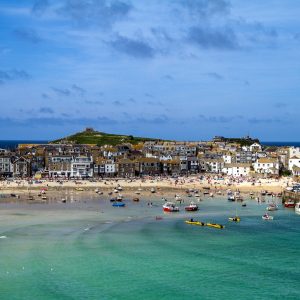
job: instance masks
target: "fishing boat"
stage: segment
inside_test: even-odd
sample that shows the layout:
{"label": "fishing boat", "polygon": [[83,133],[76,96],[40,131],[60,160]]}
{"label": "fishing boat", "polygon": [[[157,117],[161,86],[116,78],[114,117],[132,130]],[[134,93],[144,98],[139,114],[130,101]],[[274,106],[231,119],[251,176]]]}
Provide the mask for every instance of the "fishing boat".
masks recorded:
{"label": "fishing boat", "polygon": [[271,216],[266,213],[266,215],[265,213],[262,217],[263,220],[273,220],[274,219],[273,216]]}
{"label": "fishing boat", "polygon": [[236,216],[234,217],[229,217],[228,220],[234,222],[240,222],[241,218],[240,220],[240,217]]}
{"label": "fishing boat", "polygon": [[226,227],[224,225],[213,223],[206,223],[206,226],[215,228],[219,229],[223,229]]}
{"label": "fishing boat", "polygon": [[300,214],[300,202],[298,202],[297,204],[296,202],[295,209],[295,213]]}
{"label": "fishing boat", "polygon": [[171,202],[168,202],[164,204],[163,207],[163,211],[166,212],[179,212],[179,208],[175,206],[175,204]]}
{"label": "fishing boat", "polygon": [[140,201],[139,198],[135,197],[136,198],[133,198],[134,203],[135,202],[139,202]]}
{"label": "fishing boat", "polygon": [[191,225],[204,226],[207,225],[203,222],[198,221],[194,221],[193,219],[189,220],[186,220],[185,223]]}
{"label": "fishing boat", "polygon": [[285,201],[284,206],[287,208],[295,208],[295,202],[293,200],[289,199],[290,200]]}
{"label": "fishing boat", "polygon": [[191,202],[190,205],[189,205],[185,207],[185,211],[198,211],[199,208],[198,205],[193,202]]}
{"label": "fishing boat", "polygon": [[227,197],[228,201],[235,201],[235,195],[230,192],[227,194]]}
{"label": "fishing boat", "polygon": [[125,203],[119,202],[115,202],[111,205],[114,207],[125,207]]}
{"label": "fishing boat", "polygon": [[276,204],[274,203],[270,204],[269,205],[266,209],[269,211],[274,211],[278,210],[278,208]]}

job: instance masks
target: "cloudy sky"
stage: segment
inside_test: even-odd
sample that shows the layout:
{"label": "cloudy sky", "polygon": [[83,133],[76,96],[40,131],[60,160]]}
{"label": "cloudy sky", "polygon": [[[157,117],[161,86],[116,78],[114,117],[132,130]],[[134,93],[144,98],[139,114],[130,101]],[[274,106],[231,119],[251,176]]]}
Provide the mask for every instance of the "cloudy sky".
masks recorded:
{"label": "cloudy sky", "polygon": [[215,135],[242,136],[249,134],[264,140],[299,141],[300,105],[300,3],[296,0],[100,0],[2,0],[0,7],[0,139],[52,139],[81,130],[87,126],[107,132],[176,139],[192,140],[209,139]]}

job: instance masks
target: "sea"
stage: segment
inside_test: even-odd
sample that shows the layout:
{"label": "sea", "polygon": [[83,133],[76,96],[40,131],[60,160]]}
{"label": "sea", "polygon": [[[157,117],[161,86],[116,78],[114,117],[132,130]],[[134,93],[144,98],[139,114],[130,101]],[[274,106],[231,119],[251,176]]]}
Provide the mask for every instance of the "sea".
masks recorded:
{"label": "sea", "polygon": [[[78,198],[75,193],[72,201],[65,204],[56,202],[45,204],[0,203],[0,300],[21,300],[41,299],[45,300],[120,299],[252,299],[300,299],[300,269],[298,263],[300,251],[300,215],[296,215],[293,209],[283,208],[278,198],[279,211],[271,212],[275,219],[271,221],[264,221],[261,216],[266,212],[267,203],[258,204],[255,200],[246,199],[247,207],[242,207],[240,203],[228,202],[225,197],[205,199],[199,203],[200,211],[186,214],[182,205],[179,213],[167,214],[162,213],[162,201],[158,198],[148,198],[136,203],[129,199],[125,200],[126,208],[114,208],[108,200],[97,195]],[[225,229],[219,229],[189,225],[184,222],[191,218],[205,222],[214,222],[225,225]],[[241,223],[230,223],[228,217],[237,214],[241,217]]]}
{"label": "sea", "polygon": [[[16,148],[20,144],[47,144],[48,142],[49,141],[37,140],[0,140],[0,149],[10,149],[12,150]],[[262,145],[269,146],[289,146],[300,147],[300,142],[272,142],[268,141],[270,142],[262,142],[261,141]]]}

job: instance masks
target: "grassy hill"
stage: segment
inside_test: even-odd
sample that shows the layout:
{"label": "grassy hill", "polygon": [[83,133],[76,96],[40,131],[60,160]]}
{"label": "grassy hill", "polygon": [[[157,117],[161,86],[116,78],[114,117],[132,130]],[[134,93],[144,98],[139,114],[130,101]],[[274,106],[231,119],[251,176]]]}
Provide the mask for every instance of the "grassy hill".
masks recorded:
{"label": "grassy hill", "polygon": [[85,131],[77,133],[73,135],[65,137],[61,139],[53,141],[52,143],[62,143],[69,142],[79,144],[95,144],[99,146],[106,145],[116,145],[124,143],[138,144],[139,142],[150,141],[158,141],[159,139],[146,138],[142,137],[135,137],[131,135],[126,135],[110,134],[93,130],[94,129],[86,129]]}

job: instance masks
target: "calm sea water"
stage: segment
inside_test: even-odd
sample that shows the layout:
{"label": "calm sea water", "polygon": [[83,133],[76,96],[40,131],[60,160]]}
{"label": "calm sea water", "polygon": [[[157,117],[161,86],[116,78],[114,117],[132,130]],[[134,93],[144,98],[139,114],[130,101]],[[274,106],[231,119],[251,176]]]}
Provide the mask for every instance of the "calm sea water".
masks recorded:
{"label": "calm sea water", "polygon": [[0,140],[0,149],[15,149],[20,144],[44,144],[48,143],[47,141],[27,140]]}
{"label": "calm sea water", "polygon": [[[7,149],[13,149],[17,147],[19,143],[20,144],[44,144],[48,143],[48,141],[44,141],[28,140],[0,140],[0,148]],[[262,142],[263,145],[270,146],[291,146],[300,147],[300,142]]]}
{"label": "calm sea water", "polygon": [[[200,203],[200,211],[192,214],[181,213],[170,215],[164,215],[161,210],[161,203],[151,208],[145,200],[137,204],[126,200],[127,208],[112,208],[108,201],[94,199],[93,201],[68,204],[38,205],[0,204],[0,236],[7,236],[0,239],[0,300],[29,299],[236,299],[300,299],[300,289],[299,285],[300,271],[298,263],[300,251],[300,217],[291,210],[282,208],[274,214],[274,221],[263,221],[260,216],[265,212],[266,204],[262,205],[249,201],[246,208],[223,199],[207,199]],[[218,222],[227,225],[224,230],[186,225],[183,221],[191,216],[195,219]],[[239,224],[227,222],[228,216],[235,214],[236,208],[243,219]],[[154,220],[157,215],[164,217],[159,221]]]}

